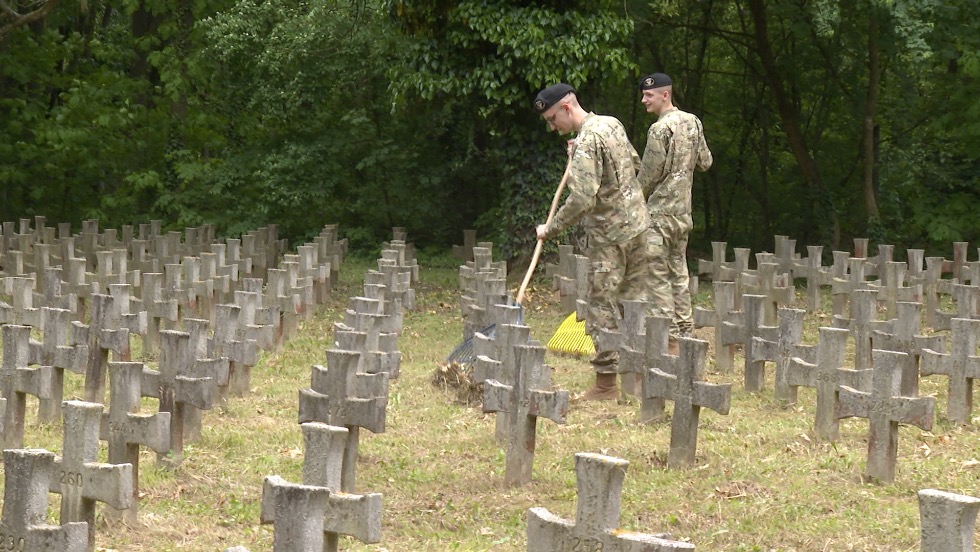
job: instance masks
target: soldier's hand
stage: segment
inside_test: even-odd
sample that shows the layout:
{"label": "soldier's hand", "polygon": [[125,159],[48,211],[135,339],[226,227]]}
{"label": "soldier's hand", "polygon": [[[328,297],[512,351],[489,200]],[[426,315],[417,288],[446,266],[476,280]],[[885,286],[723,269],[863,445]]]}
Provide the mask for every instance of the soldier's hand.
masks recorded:
{"label": "soldier's hand", "polygon": [[536,226],[536,235],[538,240],[544,240],[546,235],[547,225],[543,224]]}

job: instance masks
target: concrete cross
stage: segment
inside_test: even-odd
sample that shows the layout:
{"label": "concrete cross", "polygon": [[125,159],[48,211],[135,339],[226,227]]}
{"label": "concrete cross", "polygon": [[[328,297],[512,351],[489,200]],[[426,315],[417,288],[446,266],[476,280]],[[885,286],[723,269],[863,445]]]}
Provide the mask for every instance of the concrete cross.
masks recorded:
{"label": "concrete cross", "polygon": [[917,493],[919,504],[921,524],[921,552],[971,552],[973,548],[976,522],[980,508],[980,498],[957,494],[931,489],[924,489]]}
{"label": "concrete cross", "polygon": [[40,399],[49,399],[52,394],[53,369],[49,366],[29,367],[30,337],[30,326],[2,325],[2,365],[0,365],[0,390],[2,390],[4,410],[2,428],[3,432],[0,441],[2,448],[21,448],[23,444],[27,396],[32,395]]}
{"label": "concrete cross", "polygon": [[905,285],[908,271],[906,263],[895,261],[888,261],[883,266],[879,282],[871,284],[872,288],[878,290],[878,300],[885,305],[886,319],[894,319],[897,315],[897,302],[902,301],[921,301],[922,293],[922,286],[915,284]]}
{"label": "concrete cross", "polygon": [[58,475],[50,480],[49,491],[61,495],[60,523],[85,522],[88,527],[88,550],[93,551],[95,547],[96,502],[102,502],[116,509],[125,509],[133,506],[135,499],[134,494],[133,465],[128,463],[116,464],[98,462],[100,421],[103,413],[103,405],[78,401],[66,401],[64,405],[64,433],[62,455],[55,459],[53,473]]}
{"label": "concrete cross", "polygon": [[724,373],[730,373],[734,366],[734,360],[735,344],[721,344],[722,327],[725,321],[730,321],[730,315],[734,310],[735,298],[734,300],[735,282],[713,281],[712,286],[713,291],[712,310],[700,307],[693,307],[693,323],[695,328],[708,327],[713,327],[715,343],[715,361],[717,369]]}
{"label": "concrete cross", "polygon": [[100,438],[108,443],[108,463],[113,464],[130,464],[132,468],[132,493],[130,506],[120,511],[108,510],[112,514],[122,518],[129,523],[135,523],[137,519],[139,479],[139,450],[142,445],[163,455],[170,450],[170,434],[171,412],[160,412],[152,414],[140,414],[140,398],[142,394],[143,364],[136,362],[113,362],[109,365],[110,385],[110,398],[109,411],[102,414],[100,426]]}
{"label": "concrete cross", "polygon": [[642,380],[645,369],[644,365],[646,330],[645,323],[646,317],[652,313],[654,304],[646,301],[631,301],[623,301],[623,318],[618,321],[617,330],[601,329],[599,337],[601,350],[614,350],[619,352],[619,360],[618,369],[621,380],[621,388],[627,395],[639,395],[641,391],[638,385]]}
{"label": "concrete cross", "polygon": [[544,364],[545,348],[539,345],[520,345],[515,347],[515,370],[513,384],[507,385],[491,379],[484,382],[483,412],[505,412],[509,413],[508,446],[506,456],[505,483],[510,486],[521,486],[531,482],[536,436],[537,419],[541,416],[563,425],[569,406],[568,392],[563,390],[551,391],[550,367]]}
{"label": "concrete cross", "polygon": [[360,427],[375,433],[385,432],[386,411],[388,396],[388,377],[386,373],[370,374],[356,372],[360,353],[333,349],[326,352],[327,367],[316,365],[312,368],[310,388],[299,390],[299,423],[318,422],[347,428],[349,432],[345,451],[344,470],[341,491],[354,492],[356,476],[356,465]]}
{"label": "concrete cross", "polygon": [[[745,285],[745,294],[764,296],[763,307],[764,323],[773,327],[777,322],[776,316],[779,306],[792,306],[795,300],[795,288],[792,281],[787,274],[779,272],[779,265],[773,262],[766,262],[758,261],[757,270],[752,282]],[[763,256],[763,252],[756,255]]]}
{"label": "concrete cross", "polygon": [[847,330],[822,326],[819,330],[819,341],[816,348],[816,363],[811,363],[799,358],[792,358],[787,373],[787,382],[790,387],[789,397],[796,397],[795,387],[801,386],[814,388],[816,392],[816,406],[814,432],[817,438],[828,441],[835,441],[839,434],[839,424],[836,415],[838,396],[838,385],[843,384],[861,390],[870,388],[871,370],[851,370],[843,368],[848,334]]}
{"label": "concrete cross", "polygon": [[778,312],[779,326],[771,331],[762,331],[769,336],[753,336],[746,354],[748,363],[745,374],[745,387],[747,391],[756,392],[763,390],[765,378],[765,362],[775,362],[775,395],[777,399],[796,403],[795,388],[790,387],[787,378],[788,369],[791,358],[798,357],[808,362],[815,362],[816,348],[802,343],[803,323],[806,312],[800,309],[788,308],[780,308]]}
{"label": "concrete cross", "polygon": [[153,273],[144,273],[142,281],[142,307],[147,317],[147,328],[143,343],[144,359],[155,356],[159,349],[160,337],[160,330],[165,329],[165,322],[169,322],[172,326],[178,319],[178,304],[175,298],[164,299],[163,284],[164,273]]}
{"label": "concrete cross", "polygon": [[575,521],[564,520],[539,506],[528,510],[527,547],[529,551],[661,552],[677,550],[695,550],[694,544],[668,540],[670,536],[663,534],[646,534],[619,529],[622,486],[628,464],[627,460],[591,453],[576,453],[575,458],[578,494]]}
{"label": "concrete cross", "polygon": [[[228,304],[220,304],[216,306],[214,330],[212,338],[207,344],[209,358],[227,358],[229,363],[228,368],[228,379],[223,387],[219,382],[218,389],[219,397],[224,398],[230,391],[232,381],[241,382],[240,373],[248,370],[257,363],[257,343],[253,340],[243,338],[239,320],[241,309],[238,305]],[[250,378],[244,377],[246,381]]]}
{"label": "concrete cross", "polygon": [[817,312],[820,308],[820,290],[822,286],[829,286],[831,282],[831,267],[826,267],[822,265],[823,246],[807,246],[808,256],[795,262],[794,267],[794,276],[803,275],[806,281],[807,312]]}
{"label": "concrete cross", "polygon": [[712,260],[697,259],[698,266],[697,273],[699,275],[706,274],[710,275],[712,283],[723,281],[722,275],[724,268],[733,266],[733,261],[726,261],[726,254],[727,242],[721,242],[711,241],[712,253]]}
{"label": "concrete cross", "polygon": [[[716,342],[722,346],[742,345],[746,353],[748,352],[754,337],[758,336],[772,340],[775,339],[773,327],[764,325],[764,305],[767,300],[765,296],[759,295],[745,294],[742,298],[742,311],[731,312],[727,320],[722,321],[720,337]],[[745,354],[745,372],[748,373],[751,369],[751,355]]]}
{"label": "concrete cross", "polygon": [[860,391],[845,385],[839,386],[839,398],[836,414],[837,418],[856,417],[868,418],[870,422],[868,449],[867,474],[874,479],[887,482],[894,480],[898,445],[898,423],[915,425],[927,431],[932,429],[935,399],[931,397],[906,397],[901,395],[902,376],[906,369],[901,364],[912,362],[908,354],[892,351],[874,350],[874,363],[872,387],[870,392]]}
{"label": "concrete cross", "polygon": [[158,460],[170,464],[179,464],[182,459],[185,434],[185,424],[188,417],[190,408],[211,409],[216,403],[216,385],[211,377],[202,377],[194,373],[195,364],[190,346],[190,333],[166,330],[161,332],[162,348],[157,372],[145,367],[143,373],[142,395],[159,399],[159,412],[169,412],[171,416],[169,454],[158,454]]}
{"label": "concrete cross", "polygon": [[382,497],[378,492],[364,495],[340,492],[342,476],[345,446],[349,429],[315,422],[301,424],[305,445],[303,473],[303,484],[328,488],[331,492],[328,498],[324,521],[325,543],[324,552],[337,552],[339,535],[349,535],[367,544],[380,542]]}
{"label": "concrete cross", "polygon": [[668,373],[675,373],[678,357],[670,355],[668,349],[668,333],[671,322],[670,318],[659,316],[647,316],[646,321],[646,337],[644,351],[644,376],[641,383],[641,395],[639,421],[643,423],[651,423],[665,419],[665,397],[651,396],[649,392],[651,381],[647,374],[649,370],[655,368]]}
{"label": "concrete cross", "polygon": [[871,334],[872,348],[903,352],[909,354],[913,362],[907,365],[909,372],[903,375],[902,386],[902,396],[916,396],[918,392],[920,358],[924,349],[929,349],[933,351],[946,351],[945,336],[940,334],[928,336],[918,334],[922,317],[922,304],[917,302],[907,302],[899,301],[896,305],[896,318],[887,321],[885,329],[872,329]]}
{"label": "concrete cross", "polygon": [[70,522],[55,526],[45,523],[48,506],[49,481],[54,475],[54,454],[43,449],[20,449],[10,448],[3,451],[4,467],[4,495],[2,516],[0,520],[0,534],[3,538],[2,546],[7,550],[38,552],[86,552],[88,548],[88,528],[85,522]]}
{"label": "concrete cross", "polygon": [[[848,258],[838,258],[838,252],[835,252],[835,262],[840,260],[846,269],[839,265],[835,269],[835,274],[831,282],[831,290],[833,306],[833,315],[843,317],[845,308],[852,297],[853,292],[869,288],[869,284],[866,280],[867,259],[862,257]],[[851,319],[855,314],[851,313]]]}
{"label": "concrete cross", "polygon": [[947,418],[959,425],[970,425],[972,416],[974,380],[980,379],[980,357],[976,355],[980,330],[980,320],[955,318],[951,322],[950,353],[946,354],[929,349],[922,350],[921,371],[924,376],[938,374],[948,376]]}
{"label": "concrete cross", "polygon": [[871,336],[873,330],[883,327],[887,327],[887,323],[876,320],[877,312],[877,292],[871,289],[859,289],[851,293],[851,319],[836,315],[833,318],[832,325],[837,328],[849,329],[854,341],[854,367],[858,370],[868,369],[872,366],[871,357]]}
{"label": "concrete cross", "polygon": [[130,357],[130,348],[129,333],[127,329],[114,327],[112,323],[113,311],[113,299],[110,295],[93,294],[91,298],[92,305],[90,321],[85,331],[88,355],[86,366],[84,392],[84,399],[89,402],[105,403],[106,372],[110,351],[114,352],[114,360],[128,361]]}
{"label": "concrete cross", "polygon": [[64,390],[64,371],[68,370],[77,374],[84,374],[87,357],[87,344],[76,346],[71,344],[71,311],[45,307],[41,310],[45,328],[42,342],[30,341],[30,364],[52,367],[51,398],[39,400],[38,419],[43,422],[54,422],[61,419],[61,409]]}
{"label": "concrete cross", "polygon": [[934,330],[951,329],[951,320],[954,318],[964,318],[975,319],[980,318],[980,287],[973,285],[965,285],[957,283],[950,283],[950,289],[956,308],[956,313],[949,313],[939,310],[934,313],[935,317]]}
{"label": "concrete cross", "polygon": [[699,417],[701,407],[706,407],[726,416],[730,408],[731,384],[714,384],[700,381],[703,376],[708,345],[706,341],[683,337],[679,339],[679,357],[660,357],[675,359],[670,374],[658,368],[651,368],[646,375],[647,381],[645,392],[650,397],[658,397],[673,401],[674,405],[671,426],[670,448],[668,458],[668,466],[674,468],[692,465],[695,461]]}

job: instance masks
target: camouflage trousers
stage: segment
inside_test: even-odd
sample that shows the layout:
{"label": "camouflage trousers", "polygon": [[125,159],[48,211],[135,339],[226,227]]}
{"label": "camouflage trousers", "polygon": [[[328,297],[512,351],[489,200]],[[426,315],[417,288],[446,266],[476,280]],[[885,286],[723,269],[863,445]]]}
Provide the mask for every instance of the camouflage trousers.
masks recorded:
{"label": "camouflage trousers", "polygon": [[623,317],[623,301],[649,301],[653,278],[652,270],[656,251],[648,229],[626,242],[617,245],[591,246],[586,248],[586,256],[590,259],[589,290],[586,313],[586,330],[596,345],[597,351],[591,362],[596,373],[616,373],[618,364],[618,350],[601,350],[599,337],[602,329],[617,331],[619,322]]}
{"label": "camouflage trousers", "polygon": [[686,255],[689,234],[693,226],[691,214],[679,215],[667,215],[655,213],[651,215],[651,226],[656,252],[653,268],[655,286],[651,293],[651,300],[655,305],[655,310],[667,317],[671,318],[670,333],[671,337],[690,336],[693,329],[690,283]]}

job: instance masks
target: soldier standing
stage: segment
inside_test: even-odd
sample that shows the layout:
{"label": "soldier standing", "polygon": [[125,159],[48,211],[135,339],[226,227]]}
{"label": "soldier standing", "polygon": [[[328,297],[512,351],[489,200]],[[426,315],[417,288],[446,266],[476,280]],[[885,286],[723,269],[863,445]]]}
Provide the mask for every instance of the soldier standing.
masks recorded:
{"label": "soldier standing", "polygon": [[578,133],[569,153],[568,197],[550,223],[536,226],[536,235],[540,241],[556,235],[581,220],[586,236],[585,254],[590,260],[588,305],[586,317],[586,331],[597,345],[596,355],[590,361],[596,374],[595,385],[578,398],[582,400],[613,400],[619,397],[617,383],[618,351],[598,349],[600,328],[615,330],[622,315],[623,300],[649,300],[654,254],[646,205],[636,178],[639,156],[628,139],[623,124],[614,117],[597,115],[582,108],[572,87],[566,84],[557,84],[540,91],[532,106],[551,128],[561,134]]}
{"label": "soldier standing", "polygon": [[702,123],[697,116],[679,109],[672,102],[672,80],[664,73],[654,73],[641,79],[642,102],[648,113],[656,113],[659,119],[650,126],[638,178],[643,194],[647,199],[654,244],[659,250],[654,266],[657,281],[667,280],[668,286],[656,286],[652,291],[651,300],[671,321],[669,346],[671,354],[678,354],[677,336],[690,336],[693,328],[691,301],[686,253],[689,234],[693,226],[692,211],[692,188],[694,170],[707,171],[714,160],[705,140]]}

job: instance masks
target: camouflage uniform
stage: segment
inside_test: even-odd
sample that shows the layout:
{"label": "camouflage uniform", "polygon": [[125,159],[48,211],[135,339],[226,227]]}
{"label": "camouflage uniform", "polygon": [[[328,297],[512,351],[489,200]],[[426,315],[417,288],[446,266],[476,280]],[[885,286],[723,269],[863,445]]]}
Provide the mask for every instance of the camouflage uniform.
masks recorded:
{"label": "camouflage uniform", "polygon": [[[546,236],[553,236],[579,221],[584,229],[587,243],[584,253],[590,261],[588,308],[586,316],[586,332],[597,342],[601,328],[615,330],[622,315],[622,301],[627,300],[648,300],[654,258],[647,209],[635,176],[640,159],[627,137],[622,123],[617,118],[589,113],[584,120],[575,143],[568,179],[569,196],[547,227]],[[598,350],[591,362],[598,373],[615,373],[618,359],[618,352]]]}
{"label": "camouflage uniform", "polygon": [[654,264],[655,281],[667,280],[668,286],[655,286],[651,293],[651,299],[662,313],[672,319],[670,334],[674,337],[690,334],[693,328],[691,302],[686,254],[689,233],[693,226],[692,213],[692,197],[693,174],[695,170],[706,171],[714,161],[705,140],[701,122],[696,116],[676,108],[665,111],[650,128],[638,178],[648,206],[654,243],[660,251]]}

